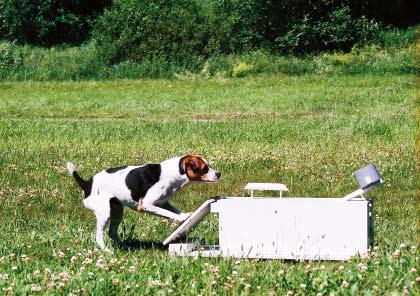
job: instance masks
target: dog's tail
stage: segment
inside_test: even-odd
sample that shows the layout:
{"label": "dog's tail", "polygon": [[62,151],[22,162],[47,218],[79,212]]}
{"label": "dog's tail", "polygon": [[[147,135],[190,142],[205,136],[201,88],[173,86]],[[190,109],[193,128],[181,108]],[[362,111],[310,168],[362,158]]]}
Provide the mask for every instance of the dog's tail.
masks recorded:
{"label": "dog's tail", "polygon": [[70,173],[75,179],[79,186],[83,189],[85,196],[85,198],[90,195],[91,191],[92,183],[92,178],[88,180],[85,180],[80,177],[76,170],[76,166],[72,163],[71,162],[67,162],[67,168]]}

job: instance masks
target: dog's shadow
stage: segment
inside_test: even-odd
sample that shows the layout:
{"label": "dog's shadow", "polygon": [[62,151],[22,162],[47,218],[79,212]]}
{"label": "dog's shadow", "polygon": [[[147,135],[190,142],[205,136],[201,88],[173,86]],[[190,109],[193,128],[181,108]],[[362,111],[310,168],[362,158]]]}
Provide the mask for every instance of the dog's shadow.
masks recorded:
{"label": "dog's shadow", "polygon": [[119,249],[128,251],[133,250],[159,250],[166,251],[169,247],[164,245],[161,241],[147,240],[140,240],[136,238],[134,233],[135,225],[131,226],[130,230],[129,230],[123,225],[123,230],[122,232],[126,234],[123,239],[122,244],[117,245],[113,245]]}
{"label": "dog's shadow", "polygon": [[119,249],[130,251],[131,250],[140,250],[144,249],[155,250],[167,250],[167,246],[163,245],[163,243],[158,241],[144,241],[132,238],[124,240],[123,239],[123,244],[122,246],[118,246]]}

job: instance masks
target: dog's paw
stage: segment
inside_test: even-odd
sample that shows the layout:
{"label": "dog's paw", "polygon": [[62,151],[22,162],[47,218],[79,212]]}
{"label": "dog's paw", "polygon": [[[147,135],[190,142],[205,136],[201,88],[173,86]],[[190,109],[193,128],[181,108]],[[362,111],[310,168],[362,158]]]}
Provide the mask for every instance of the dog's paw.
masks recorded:
{"label": "dog's paw", "polygon": [[178,221],[181,221],[182,222],[186,220],[191,214],[190,212],[188,213],[181,213],[180,212]]}

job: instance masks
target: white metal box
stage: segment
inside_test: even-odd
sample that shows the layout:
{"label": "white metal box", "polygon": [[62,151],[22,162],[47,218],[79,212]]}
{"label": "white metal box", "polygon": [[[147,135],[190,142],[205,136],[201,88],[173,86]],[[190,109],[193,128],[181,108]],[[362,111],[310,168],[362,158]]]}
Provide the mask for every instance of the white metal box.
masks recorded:
{"label": "white metal box", "polygon": [[257,198],[236,197],[232,198],[207,200],[193,215],[190,220],[186,222],[165,240],[164,244],[168,244],[175,238],[184,234],[201,221],[208,212],[218,213],[219,227],[219,245],[208,248],[189,244],[170,244],[170,254],[185,256],[216,256],[244,258],[290,259],[299,260],[346,260],[355,255],[367,253],[368,249],[373,243],[372,205],[371,201],[363,199],[347,200],[340,198]]}
{"label": "white metal box", "polygon": [[364,200],[356,200],[348,201],[338,198],[226,198],[211,204],[211,211],[219,213],[219,238],[220,254],[224,256],[258,258],[345,260],[357,254],[365,254],[373,241],[372,220],[372,205],[370,201]]}

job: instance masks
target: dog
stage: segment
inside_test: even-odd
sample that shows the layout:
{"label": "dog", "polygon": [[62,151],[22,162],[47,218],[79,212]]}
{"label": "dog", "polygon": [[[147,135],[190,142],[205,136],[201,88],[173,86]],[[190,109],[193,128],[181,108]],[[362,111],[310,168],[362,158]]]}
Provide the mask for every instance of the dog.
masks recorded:
{"label": "dog", "polygon": [[124,245],[118,234],[118,228],[122,220],[124,206],[140,212],[145,212],[178,221],[185,221],[192,213],[183,213],[177,209],[169,202],[177,191],[189,183],[206,182],[215,182],[221,177],[220,173],[209,167],[208,163],[201,155],[186,155],[181,157],[175,157],[159,163],[150,163],[140,166],[124,166],[103,170],[87,180],[82,179],[76,170],[76,166],[72,162],[67,162],[67,169],[82,189],[84,193],[83,203],[85,207],[93,212],[96,217],[96,242],[102,250],[109,250],[105,247],[104,238],[104,229],[109,220],[109,236],[119,247]]}

